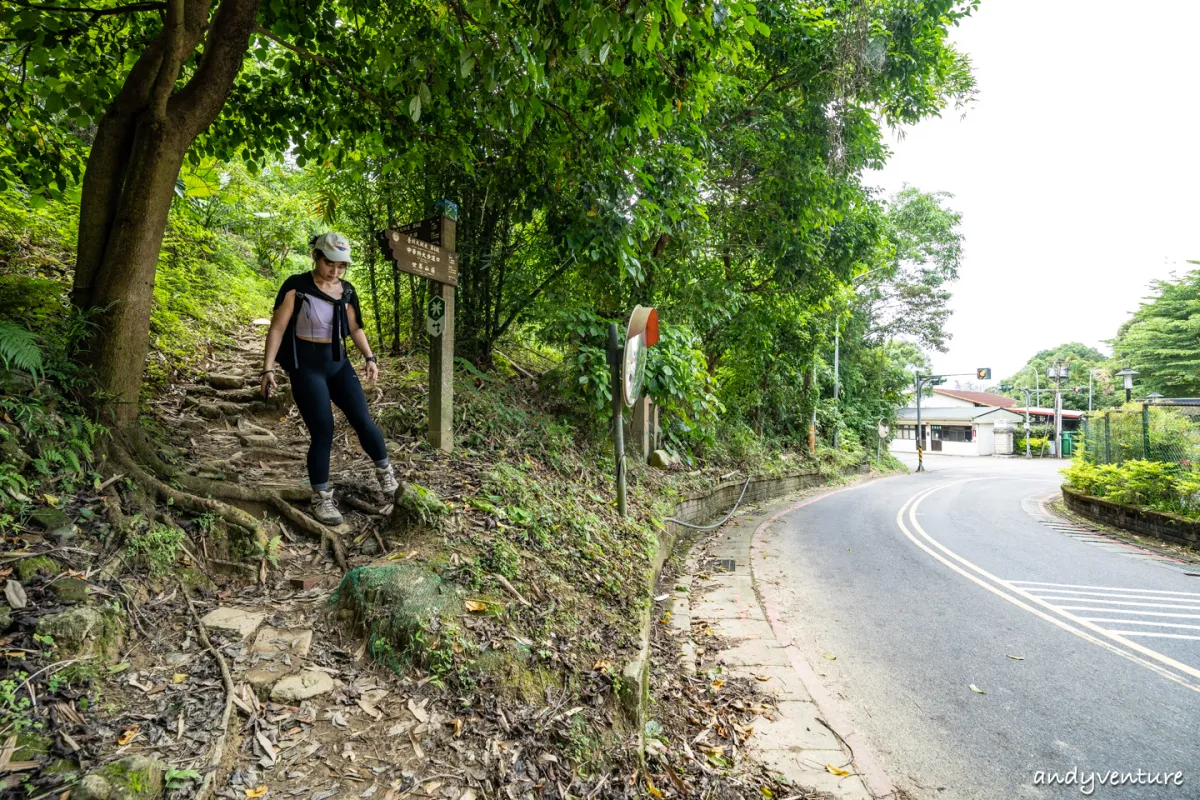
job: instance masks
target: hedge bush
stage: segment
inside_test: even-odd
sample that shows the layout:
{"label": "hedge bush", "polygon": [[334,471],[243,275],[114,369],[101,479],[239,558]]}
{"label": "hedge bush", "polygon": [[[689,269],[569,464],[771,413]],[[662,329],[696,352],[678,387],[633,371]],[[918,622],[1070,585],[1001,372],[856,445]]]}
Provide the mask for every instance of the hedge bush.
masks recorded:
{"label": "hedge bush", "polygon": [[1132,460],[1117,464],[1093,465],[1079,460],[1063,471],[1071,488],[1088,495],[1107,499],[1120,504],[1164,511],[1200,521],[1200,474],[1178,464],[1156,461]]}

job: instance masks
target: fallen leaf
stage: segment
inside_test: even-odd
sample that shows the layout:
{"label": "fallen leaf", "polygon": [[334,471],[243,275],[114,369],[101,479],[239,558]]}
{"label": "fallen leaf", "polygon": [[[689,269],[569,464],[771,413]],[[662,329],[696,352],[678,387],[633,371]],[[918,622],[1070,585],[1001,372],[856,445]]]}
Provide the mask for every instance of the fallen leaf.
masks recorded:
{"label": "fallen leaf", "polygon": [[417,703],[412,698],[408,702],[408,709],[413,716],[421,723],[427,723],[430,719],[429,715],[426,711],[416,704]]}
{"label": "fallen leaf", "polygon": [[412,747],[417,758],[422,759],[425,757],[425,753],[414,735],[410,732],[409,736]]}
{"label": "fallen leaf", "polygon": [[393,561],[405,558],[405,553],[400,552],[389,555],[386,559],[388,561]]}
{"label": "fallen leaf", "polygon": [[1008,658],[1013,660],[1022,661],[1020,660],[1025,660],[1024,657],[1011,655],[1007,655]]}
{"label": "fallen leaf", "polygon": [[251,789],[246,789],[245,792],[246,797],[252,800],[263,797],[268,791],[268,785],[265,784],[257,788]]}
{"label": "fallen leaf", "polygon": [[823,657],[824,657],[829,660],[836,660],[836,656],[827,652],[823,653]]}
{"label": "fallen leaf", "polygon": [[263,732],[260,731],[256,733],[256,740],[263,749],[272,765],[277,761],[277,750]]}
{"label": "fallen leaf", "polygon": [[723,688],[725,682],[721,679],[717,679],[712,682],[711,686],[713,689],[718,691]]}
{"label": "fallen leaf", "polygon": [[770,675],[755,675],[755,678],[759,681],[765,682],[770,680]]}
{"label": "fallen leaf", "polygon": [[457,718],[453,721],[454,735],[456,738],[461,736],[463,729],[463,722],[461,718]]}
{"label": "fallen leaf", "polygon": [[10,607],[14,610],[20,610],[26,607],[27,603],[27,597],[22,585],[17,581],[13,579],[7,579],[4,590],[6,599]]}
{"label": "fallen leaf", "polygon": [[488,603],[478,600],[466,600],[464,603],[465,607],[468,612],[479,612],[486,611],[488,607]]}
{"label": "fallen leaf", "polygon": [[128,728],[119,736],[117,741],[119,746],[125,746],[134,740],[140,734],[140,725],[134,724]]}
{"label": "fallen leaf", "polygon": [[849,771],[836,767],[830,763],[827,763],[825,767],[826,771],[833,775],[841,777],[848,776],[851,774]]}
{"label": "fallen leaf", "polygon": [[185,673],[175,673],[172,678],[172,683],[177,685],[182,683],[186,681],[189,676]]}
{"label": "fallen leaf", "polygon": [[969,688],[974,692],[982,695],[987,693],[985,691],[979,688],[975,684],[970,684]]}
{"label": "fallen leaf", "polygon": [[362,698],[356,699],[356,704],[371,717],[377,720],[382,718],[383,714],[381,711],[368,701]]}
{"label": "fallen leaf", "polygon": [[667,594],[663,594],[655,597],[653,602],[661,602],[666,599],[670,597],[669,593]]}
{"label": "fallen leaf", "polygon": [[43,494],[43,498],[50,506],[57,507],[61,501],[59,497],[49,494]]}
{"label": "fallen leaf", "polygon": [[613,665],[611,661],[602,659],[597,661],[594,665],[593,668],[594,671],[605,671],[611,669]]}
{"label": "fallen leaf", "polygon": [[348,728],[349,724],[344,715],[339,711],[332,714],[330,718],[331,723],[337,727]]}

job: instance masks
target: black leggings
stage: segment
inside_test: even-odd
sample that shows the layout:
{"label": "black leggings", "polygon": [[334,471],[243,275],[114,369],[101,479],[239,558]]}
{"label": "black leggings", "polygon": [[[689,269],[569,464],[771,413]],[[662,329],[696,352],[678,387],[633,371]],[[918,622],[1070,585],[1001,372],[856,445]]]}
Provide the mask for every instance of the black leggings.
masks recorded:
{"label": "black leggings", "polygon": [[340,408],[357,434],[360,444],[369,457],[377,463],[388,459],[383,434],[371,418],[362,386],[348,358],[333,362],[331,344],[296,339],[299,368],[288,372],[291,381],[293,397],[303,420],[310,433],[311,441],[307,456],[307,467],[310,483],[315,487],[329,483],[330,457],[334,432],[334,420],[330,401]]}

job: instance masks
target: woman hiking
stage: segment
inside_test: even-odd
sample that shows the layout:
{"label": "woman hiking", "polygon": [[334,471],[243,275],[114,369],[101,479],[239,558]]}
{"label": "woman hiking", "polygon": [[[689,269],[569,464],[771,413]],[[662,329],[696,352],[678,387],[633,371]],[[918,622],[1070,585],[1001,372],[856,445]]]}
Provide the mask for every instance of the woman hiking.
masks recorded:
{"label": "woman hiking", "polygon": [[391,497],[398,487],[381,431],[370,416],[364,392],[346,350],[344,339],[348,335],[365,358],[367,384],[375,384],[380,372],[362,324],[362,314],[354,287],[341,278],[351,260],[349,241],[339,233],[329,232],[310,240],[313,270],[289,277],[278,292],[266,342],[261,391],[267,397],[276,385],[274,373],[277,363],[289,374],[294,400],[312,439],[307,454],[307,472],[313,492],[311,501],[315,518],[324,524],[337,525],[343,522],[329,485],[330,456],[335,428],[331,402],[340,408],[355,431],[363,449],[374,463],[380,488]]}

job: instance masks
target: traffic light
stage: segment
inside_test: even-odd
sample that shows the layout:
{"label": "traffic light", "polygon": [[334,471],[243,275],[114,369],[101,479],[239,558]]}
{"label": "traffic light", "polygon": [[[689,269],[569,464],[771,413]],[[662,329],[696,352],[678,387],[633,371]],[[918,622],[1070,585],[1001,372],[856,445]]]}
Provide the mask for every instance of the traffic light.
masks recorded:
{"label": "traffic light", "polygon": [[945,383],[947,380],[947,378],[943,376],[935,376],[929,381],[930,385],[939,385]]}
{"label": "traffic light", "polygon": [[991,368],[978,368],[976,372],[977,379],[982,380],[991,380]]}

